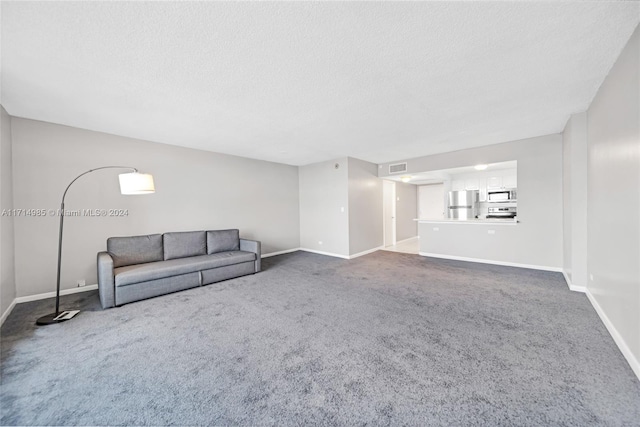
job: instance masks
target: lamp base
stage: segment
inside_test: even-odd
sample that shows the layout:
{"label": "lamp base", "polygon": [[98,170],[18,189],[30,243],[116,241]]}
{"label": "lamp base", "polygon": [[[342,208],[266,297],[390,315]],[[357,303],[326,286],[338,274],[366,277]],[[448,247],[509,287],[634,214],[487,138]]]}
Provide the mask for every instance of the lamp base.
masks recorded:
{"label": "lamp base", "polygon": [[41,317],[37,319],[36,324],[39,325],[47,325],[60,323],[71,319],[80,312],[78,309],[73,311],[65,311],[54,313],[49,314]]}

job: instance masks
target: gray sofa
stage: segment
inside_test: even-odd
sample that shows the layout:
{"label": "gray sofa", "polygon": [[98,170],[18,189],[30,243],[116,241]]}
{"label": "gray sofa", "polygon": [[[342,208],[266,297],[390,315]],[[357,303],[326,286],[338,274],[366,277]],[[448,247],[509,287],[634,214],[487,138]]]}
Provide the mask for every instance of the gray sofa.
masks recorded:
{"label": "gray sofa", "polygon": [[259,272],[261,267],[261,242],[239,238],[239,230],[227,230],[181,232],[125,237],[112,237],[107,240],[107,252],[100,252],[97,256],[97,269],[100,300],[103,308],[108,308],[148,298]]}

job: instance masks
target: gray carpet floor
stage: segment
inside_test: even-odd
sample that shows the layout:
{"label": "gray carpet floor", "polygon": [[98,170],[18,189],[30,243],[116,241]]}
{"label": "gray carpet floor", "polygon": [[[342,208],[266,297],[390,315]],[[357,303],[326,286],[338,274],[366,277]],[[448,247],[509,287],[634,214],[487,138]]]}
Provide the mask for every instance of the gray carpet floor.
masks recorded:
{"label": "gray carpet floor", "polygon": [[594,425],[619,426],[640,425],[640,385],[584,294],[569,291],[560,274],[522,269],[426,258],[407,254],[381,251],[349,261],[301,252],[264,259],[261,273],[102,311],[95,291],[63,297],[64,307],[85,310],[71,322],[36,328],[34,320],[52,310],[52,300],[18,304],[2,328],[2,357],[1,424],[6,425],[440,425]]}

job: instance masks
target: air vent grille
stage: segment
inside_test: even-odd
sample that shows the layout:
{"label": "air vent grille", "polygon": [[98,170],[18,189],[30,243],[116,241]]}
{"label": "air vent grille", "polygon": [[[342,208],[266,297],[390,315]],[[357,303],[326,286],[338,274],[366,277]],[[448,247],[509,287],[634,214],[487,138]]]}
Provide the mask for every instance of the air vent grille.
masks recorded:
{"label": "air vent grille", "polygon": [[393,164],[389,165],[389,173],[392,174],[398,173],[402,173],[407,171],[407,163],[405,162],[403,163]]}

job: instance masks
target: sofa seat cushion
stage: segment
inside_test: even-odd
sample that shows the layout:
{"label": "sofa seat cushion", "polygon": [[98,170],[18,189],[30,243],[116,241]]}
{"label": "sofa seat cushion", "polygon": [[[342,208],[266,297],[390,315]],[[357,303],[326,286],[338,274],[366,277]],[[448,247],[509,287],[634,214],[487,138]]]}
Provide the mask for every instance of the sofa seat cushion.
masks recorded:
{"label": "sofa seat cushion", "polygon": [[256,257],[255,253],[240,251],[228,251],[209,255],[205,255],[141,264],[122,267],[114,269],[116,287],[125,286],[147,281],[216,268],[240,263],[250,261],[255,261]]}

